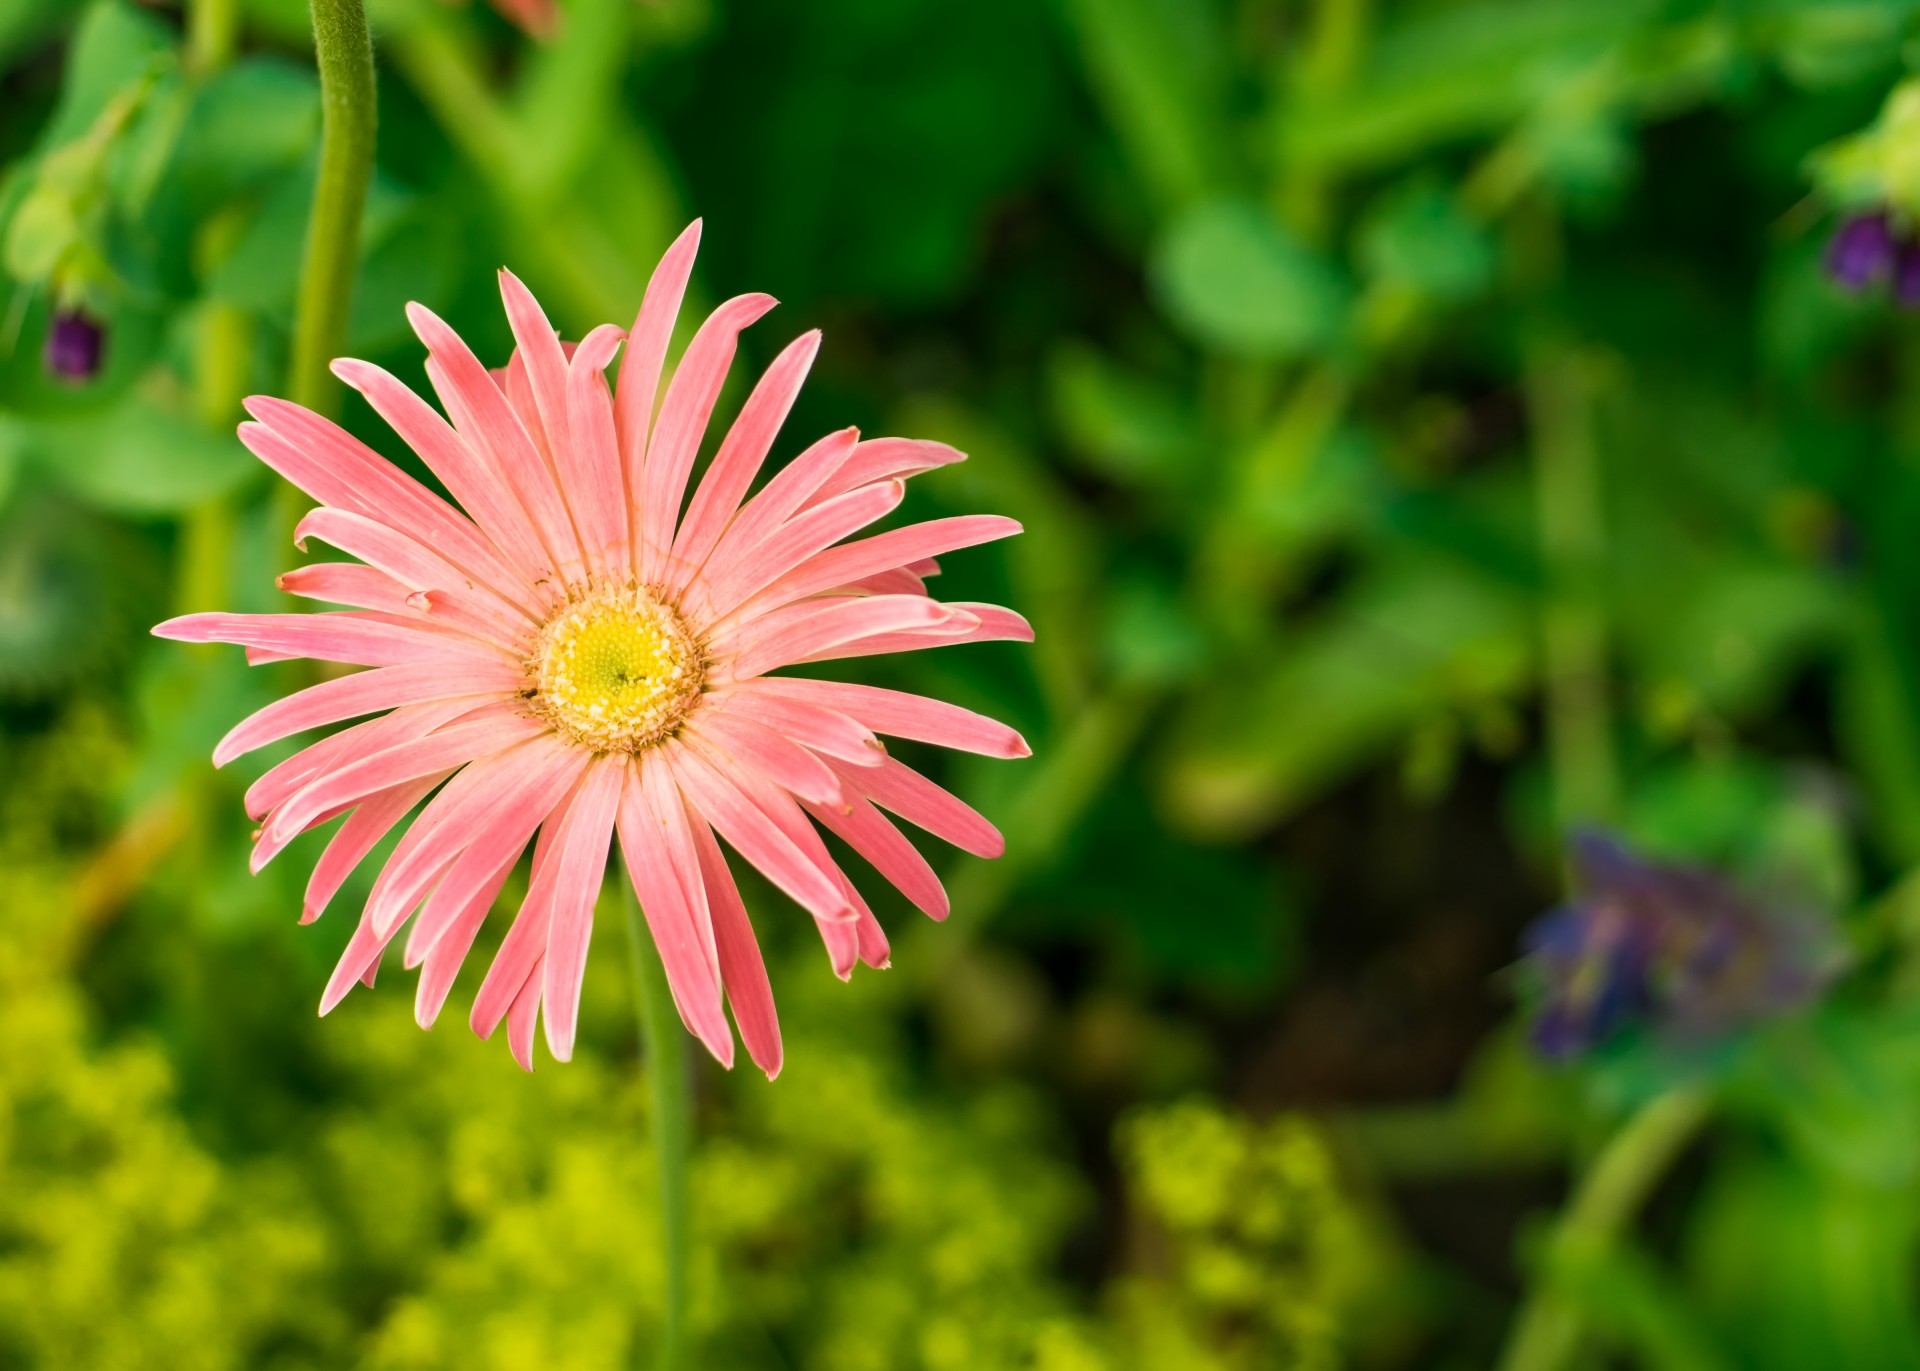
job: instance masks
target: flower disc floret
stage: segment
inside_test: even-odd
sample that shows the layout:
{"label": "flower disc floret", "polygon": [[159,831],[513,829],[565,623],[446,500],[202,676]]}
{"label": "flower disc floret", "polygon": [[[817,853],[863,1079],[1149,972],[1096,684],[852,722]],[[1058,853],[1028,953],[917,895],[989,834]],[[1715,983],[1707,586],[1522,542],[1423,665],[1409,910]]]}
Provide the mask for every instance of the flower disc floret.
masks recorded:
{"label": "flower disc floret", "polygon": [[637,752],[674,735],[701,694],[705,671],[700,648],[675,611],[642,588],[624,588],[599,594],[566,607],[541,632],[530,663],[536,683],[534,705],[559,731],[596,753]]}

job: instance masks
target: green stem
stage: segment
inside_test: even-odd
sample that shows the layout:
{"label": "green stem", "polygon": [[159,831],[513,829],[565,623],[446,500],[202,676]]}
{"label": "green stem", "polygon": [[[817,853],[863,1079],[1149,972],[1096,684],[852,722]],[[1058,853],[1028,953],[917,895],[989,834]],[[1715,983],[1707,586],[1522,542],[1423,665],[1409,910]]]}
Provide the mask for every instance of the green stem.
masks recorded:
{"label": "green stem", "polygon": [[1514,1325],[1498,1371],[1558,1371],[1579,1347],[1585,1321],[1579,1306],[1565,1295],[1554,1280],[1557,1270],[1573,1262],[1604,1255],[1633,1219],[1654,1188],[1706,1120],[1711,1102],[1704,1091],[1680,1088],[1654,1099],[1624,1124],[1603,1149],[1581,1181],[1551,1235],[1533,1288]]}
{"label": "green stem", "polygon": [[319,170],[304,255],[294,332],[290,396],[295,402],[324,413],[336,412],[338,391],[330,379],[329,364],[343,348],[351,298],[360,227],[375,151],[376,97],[371,41],[361,0],[309,0],[322,97],[322,134]]}
{"label": "green stem", "polygon": [[195,0],[189,7],[187,49],[189,65],[194,72],[204,74],[219,70],[231,60],[236,50],[240,23],[240,0]]}
{"label": "green stem", "polygon": [[666,1275],[665,1312],[660,1342],[654,1363],[655,1371],[676,1371],[684,1364],[690,1233],[689,1174],[692,1138],[691,1081],[685,1031],[675,1009],[663,964],[639,909],[631,880],[619,881],[626,912],[641,1037],[650,1079],[653,1141],[660,1176],[662,1228]]}
{"label": "green stem", "polygon": [[1537,343],[1528,367],[1528,402],[1533,429],[1538,538],[1547,584],[1541,626],[1548,741],[1558,821],[1563,829],[1609,817],[1617,794],[1607,682],[1607,635],[1600,580],[1605,541],[1592,404],[1593,381],[1586,360],[1568,348]]}

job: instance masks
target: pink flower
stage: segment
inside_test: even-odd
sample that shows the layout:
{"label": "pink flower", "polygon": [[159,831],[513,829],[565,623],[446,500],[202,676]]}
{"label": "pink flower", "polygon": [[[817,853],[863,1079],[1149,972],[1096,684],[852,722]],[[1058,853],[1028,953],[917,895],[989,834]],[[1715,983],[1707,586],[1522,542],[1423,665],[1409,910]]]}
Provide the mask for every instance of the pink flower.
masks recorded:
{"label": "pink flower", "polygon": [[[936,602],[924,592],[939,555],[1019,532],[1011,519],[951,517],[842,542],[900,504],[906,477],[962,458],[945,444],[835,432],[819,440],[746,498],[820,345],[817,330],[789,344],[754,388],[682,514],[683,494],[741,332],[776,303],[757,293],[727,301],[700,325],[656,408],[665,355],[698,244],[695,222],[656,268],[631,334],[605,324],[568,349],[520,281],[502,271],[502,292],[517,346],[508,367],[491,374],[448,326],[417,303],[409,317],[428,351],[427,372],[451,422],[387,372],[359,360],[334,365],[459,500],[457,509],[325,419],[277,398],[254,397],[240,437],[268,465],[321,502],[297,529],[361,560],[304,565],[278,580],[287,592],[354,608],[321,614],[192,614],[157,626],[162,638],[245,644],[250,663],[304,657],[368,668],[298,691],[242,721],[214,750],[215,765],[305,730],[374,714],[275,765],[247,791],[256,871],[305,829],[346,815],[311,873],[302,922],[311,922],[381,838],[425,802],[386,863],[320,1005],[326,1014],[358,980],[371,985],[385,949],[412,917],[402,961],[421,968],[415,1017],[429,1027],[521,850],[534,840],[531,886],[473,1002],[471,1025],[486,1037],[504,1020],[515,1059],[529,1069],[536,1018],[556,1059],[570,1058],[595,901],[616,832],[684,1023],[727,1066],[734,1053],[723,998],[756,1065],[776,1075],[782,1048],[766,970],[717,834],[814,917],[837,975],[889,962],[886,936],[809,819],[837,835],[935,920],[949,912],[939,879],[882,809],[982,857],[1001,854],[1001,835],[973,809],[887,754],[878,733],[1008,758],[1030,751],[1013,729],[950,704],[876,687],[769,674],[807,662],[1033,635],[1020,615],[991,605]],[[625,341],[616,389],[603,375]]]}

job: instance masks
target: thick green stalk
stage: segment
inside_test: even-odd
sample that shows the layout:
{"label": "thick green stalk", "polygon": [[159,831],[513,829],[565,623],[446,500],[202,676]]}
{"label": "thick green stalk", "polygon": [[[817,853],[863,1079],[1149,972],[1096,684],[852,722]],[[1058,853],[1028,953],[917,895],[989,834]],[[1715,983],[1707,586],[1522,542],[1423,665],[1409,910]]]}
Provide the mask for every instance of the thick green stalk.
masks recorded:
{"label": "thick green stalk", "polygon": [[661,1186],[662,1234],[666,1268],[665,1311],[661,1337],[653,1365],[656,1371],[678,1371],[685,1363],[690,1227],[689,1175],[692,1137],[691,1080],[685,1033],[677,1014],[661,960],[644,921],[630,879],[619,882],[626,914],[641,1038],[651,1089],[653,1139]]}
{"label": "thick green stalk", "polygon": [[338,391],[327,368],[344,344],[358,248],[359,232],[375,152],[376,98],[371,40],[361,0],[309,0],[322,97],[322,134],[319,173],[307,235],[294,330],[290,398],[321,413],[336,412]]}
{"label": "thick green stalk", "polygon": [[1531,1293],[1515,1322],[1498,1371],[1559,1371],[1578,1350],[1585,1324],[1581,1309],[1556,1286],[1557,1271],[1571,1261],[1603,1254],[1629,1225],[1659,1181],[1706,1120],[1711,1102],[1704,1092],[1680,1088],[1654,1099],[1628,1120],[1606,1145],[1581,1181],[1553,1231]]}

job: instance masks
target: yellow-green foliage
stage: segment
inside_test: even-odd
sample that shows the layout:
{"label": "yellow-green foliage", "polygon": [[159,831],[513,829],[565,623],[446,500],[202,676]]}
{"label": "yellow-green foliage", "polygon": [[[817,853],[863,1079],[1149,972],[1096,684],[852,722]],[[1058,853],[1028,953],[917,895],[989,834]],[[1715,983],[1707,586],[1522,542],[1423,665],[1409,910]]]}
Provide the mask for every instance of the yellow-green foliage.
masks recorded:
{"label": "yellow-green foliage", "polygon": [[62,840],[90,820],[89,788],[114,761],[115,748],[96,717],[84,713],[37,747],[10,756],[0,851],[0,1220],[0,1366],[36,1368],[225,1368],[258,1365],[253,1354],[279,1333],[323,1329],[335,1316],[298,1295],[324,1260],[327,1236],[279,1166],[228,1167],[197,1144],[175,1107],[172,1073],[160,1045],[141,1033],[102,1043],[84,997],[63,971],[60,950],[68,946],[73,865]]}
{"label": "yellow-green foliage", "polygon": [[1362,1219],[1342,1191],[1331,1154],[1316,1128],[1305,1119],[1285,1115],[1261,1124],[1207,1102],[1191,1101],[1135,1115],[1121,1130],[1120,1149],[1139,1223],[1140,1273],[1117,1282],[1113,1293],[1120,1323],[1131,1335],[1132,1365],[1215,1371],[1327,1371],[1342,1364],[1343,1322],[1368,1285],[1379,1258]]}
{"label": "yellow-green foliage", "polygon": [[[408,979],[400,975],[308,1031],[330,1094],[285,1123],[264,1150],[227,1158],[194,1135],[165,1042],[137,1027],[108,1032],[71,969],[80,851],[98,847],[98,797],[116,767],[113,740],[87,715],[10,764],[0,950],[0,1367],[33,1368],[231,1367],[606,1371],[641,1361],[659,1327],[663,1278],[643,1073],[630,1058],[631,1010],[620,955],[594,959],[588,1047],[574,1064],[522,1075],[496,1043],[477,1043],[453,1015],[430,1035],[413,1027]],[[811,961],[782,978],[790,1064],[779,1083],[706,1071],[696,1171],[695,1330],[717,1365],[850,1371],[1034,1366],[1039,1371],[1103,1371],[1054,1266],[1084,1198],[1033,1097],[1005,1085],[940,1099],[912,1086],[885,978],[842,987]]]}

